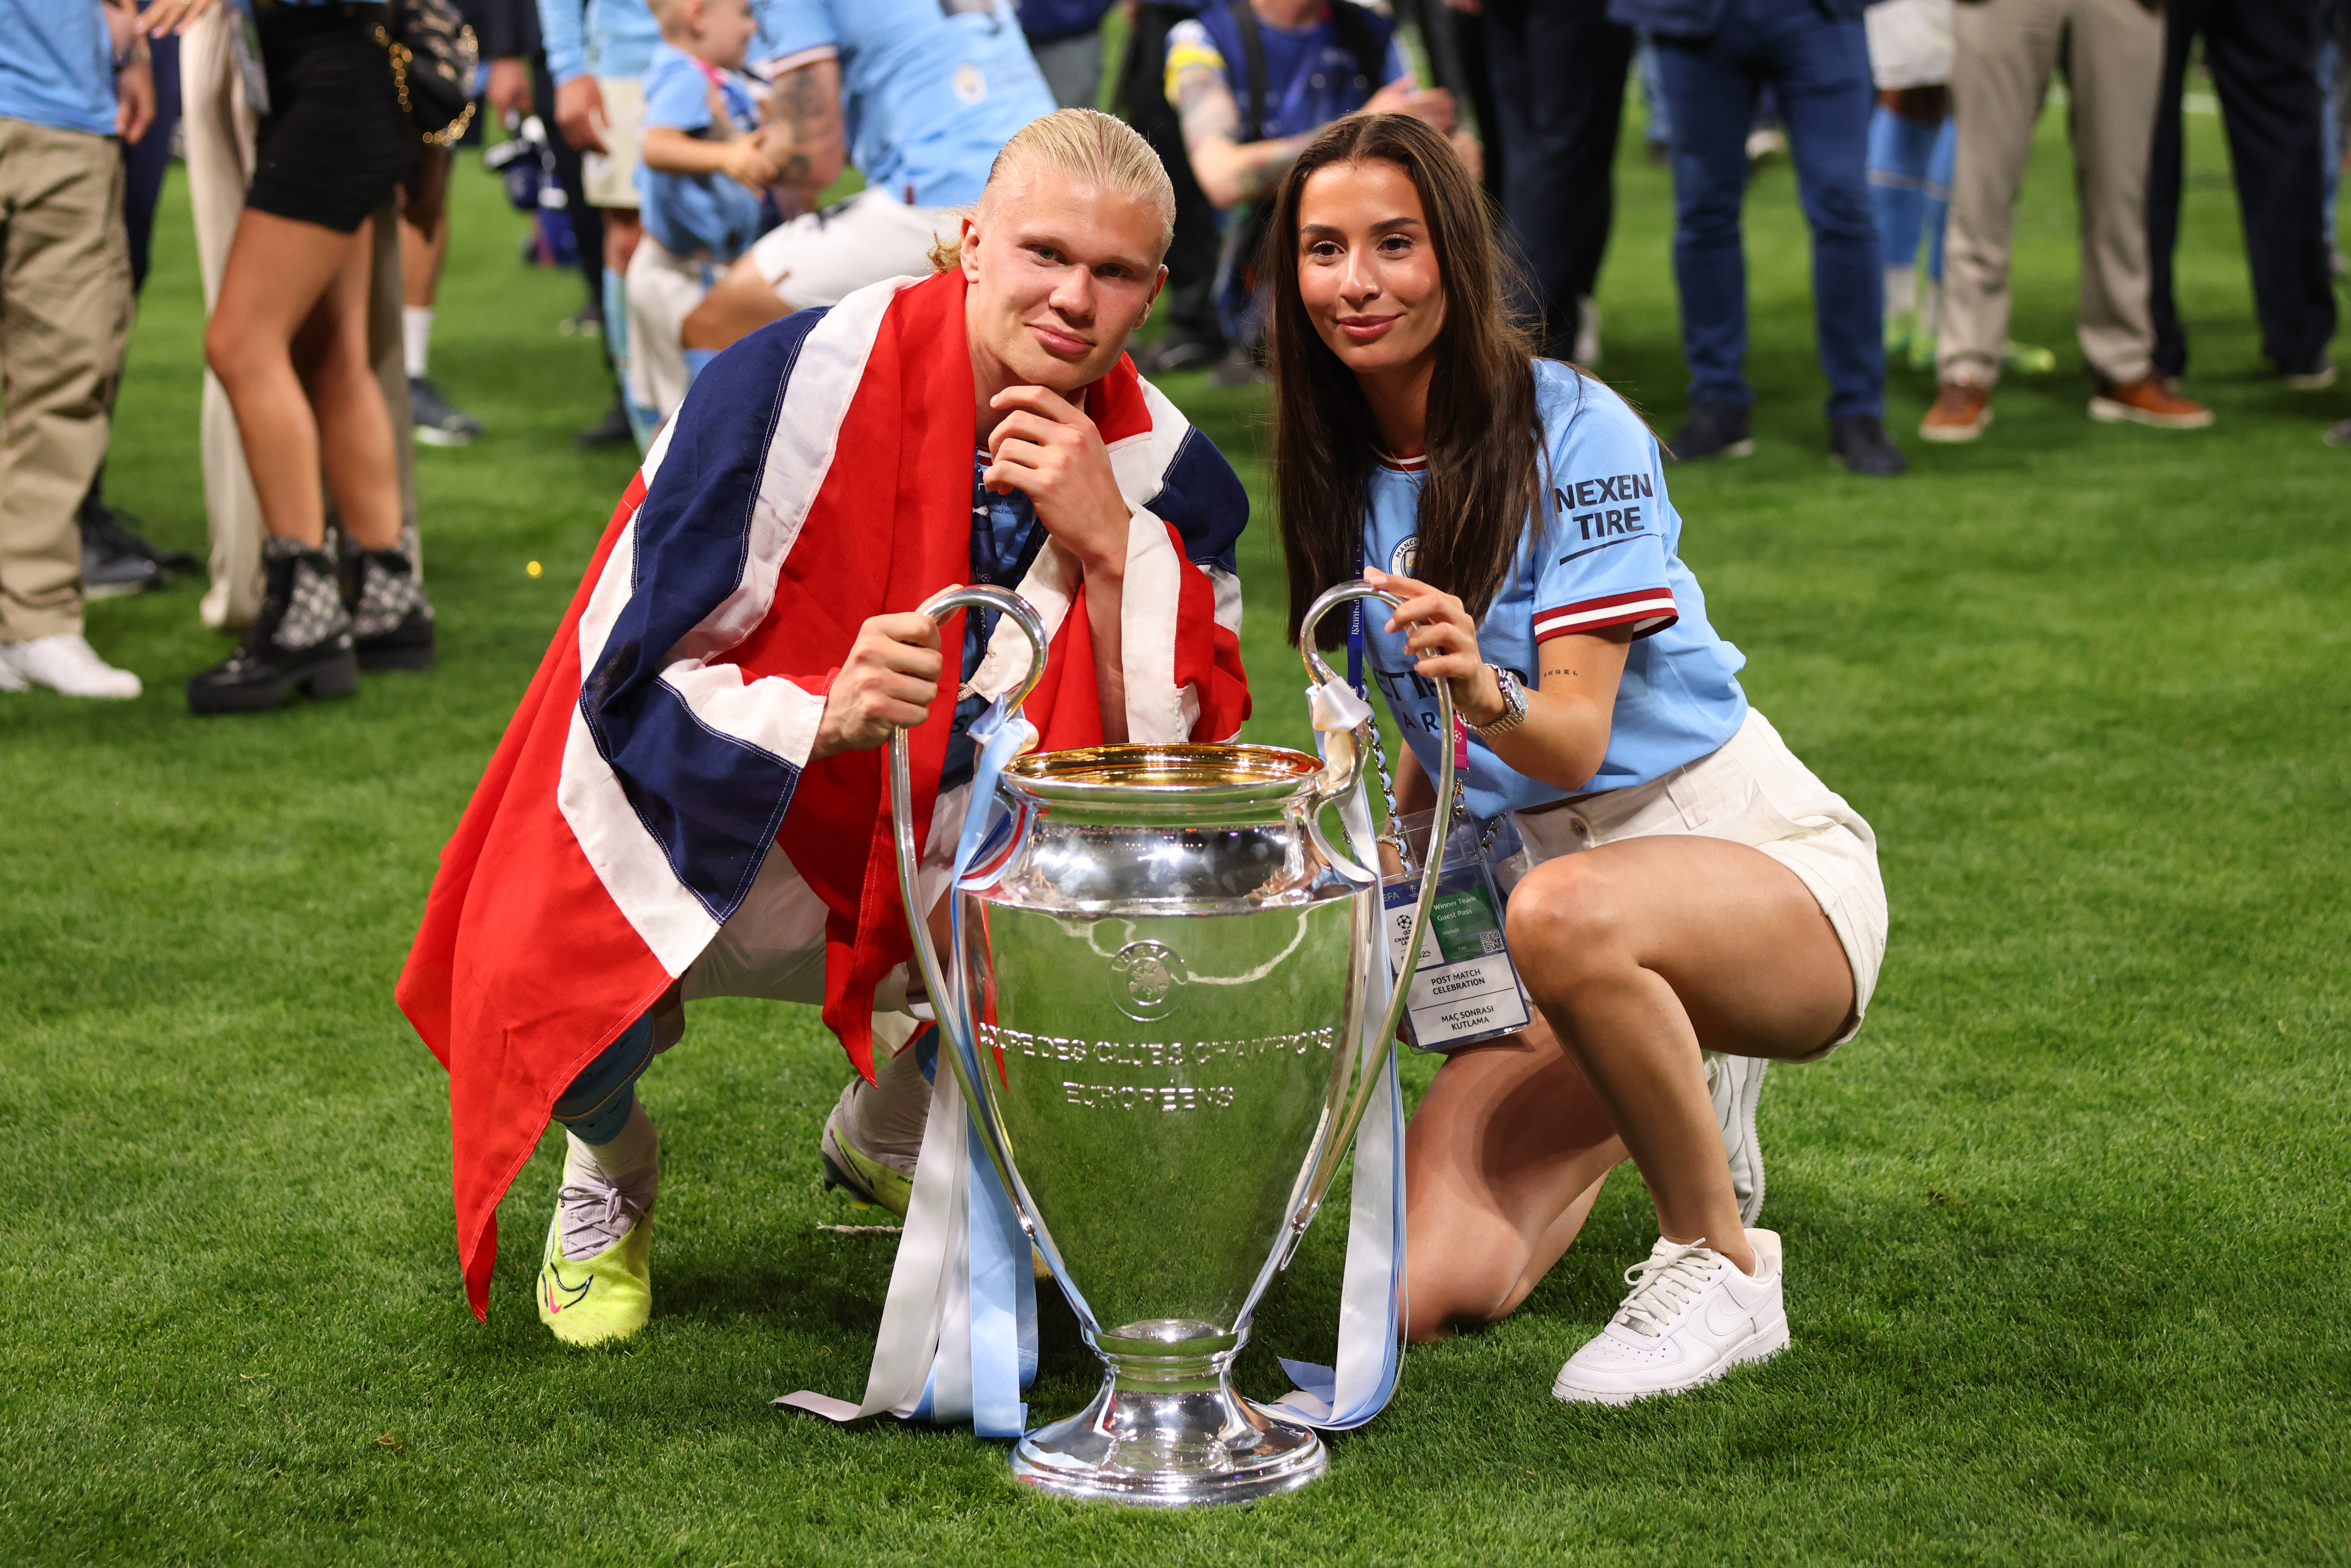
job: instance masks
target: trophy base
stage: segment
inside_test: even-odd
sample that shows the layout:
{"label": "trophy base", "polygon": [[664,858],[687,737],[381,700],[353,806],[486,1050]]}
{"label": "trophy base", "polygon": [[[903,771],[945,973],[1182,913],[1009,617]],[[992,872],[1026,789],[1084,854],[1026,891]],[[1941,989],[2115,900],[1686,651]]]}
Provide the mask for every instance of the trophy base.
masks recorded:
{"label": "trophy base", "polygon": [[1032,1430],[1018,1443],[1010,1458],[1013,1474],[1019,1482],[1056,1495],[1152,1507],[1186,1507],[1245,1501],[1296,1489],[1324,1475],[1328,1469],[1327,1449],[1313,1428],[1272,1417],[1232,1391],[1223,1365],[1187,1387],[1171,1387],[1166,1380],[1123,1380],[1114,1364],[1095,1399],[1080,1415]]}

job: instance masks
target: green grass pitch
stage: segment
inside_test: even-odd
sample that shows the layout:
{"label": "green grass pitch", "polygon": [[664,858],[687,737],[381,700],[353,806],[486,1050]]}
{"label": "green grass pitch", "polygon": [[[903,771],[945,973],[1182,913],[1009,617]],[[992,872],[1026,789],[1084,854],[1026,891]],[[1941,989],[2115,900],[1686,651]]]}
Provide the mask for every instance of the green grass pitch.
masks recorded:
{"label": "green grass pitch", "polygon": [[[461,169],[434,372],[490,429],[472,449],[420,454],[430,579],[443,617],[440,672],[369,678],[358,701],[206,723],[186,716],[179,683],[226,645],[197,624],[193,587],[93,610],[92,639],[149,683],[130,706],[0,696],[0,1531],[11,1560],[571,1563],[2344,1562],[2351,1458],[2346,964],[2351,800],[2351,458],[2316,439],[2351,394],[2283,392],[2259,364],[2218,122],[2195,117],[2182,298],[2215,430],[2179,434],[2091,424],[2071,324],[2074,235],[2060,113],[2047,120],[2021,217],[2017,335],[2058,348],[2058,373],[2001,389],[1998,423],[1974,449],[1928,449],[1909,435],[1932,388],[1897,371],[1890,417],[1914,464],[1899,483],[1855,481],[1825,462],[1802,232],[1784,164],[1759,177],[1749,206],[1760,455],[1672,476],[1690,559],[1759,705],[1878,829],[1894,915],[1892,950],[1865,1032],[1825,1065],[1774,1072],[1761,1108],[1772,1223],[1788,1238],[1792,1350],[1709,1391],[1630,1411],[1566,1408],[1548,1397],[1556,1365],[1604,1321],[1653,1231],[1637,1177],[1620,1172],[1572,1255],[1509,1322],[1412,1355],[1391,1410],[1335,1444],[1327,1481],[1254,1509],[1172,1518],[1071,1506],[1016,1492],[999,1444],[893,1424],[849,1431],[767,1406],[782,1391],[861,1389],[891,1243],[817,1230],[858,1217],[820,1189],[815,1138],[846,1070],[810,1011],[712,1003],[643,1085],[666,1142],[654,1325],[623,1351],[567,1353],[535,1321],[528,1285],[557,1170],[552,1138],[513,1191],[488,1325],[464,1308],[451,1237],[444,1079],[390,998],[439,850],[559,615],[632,464],[566,445],[607,395],[592,345],[556,334],[580,286],[512,261],[518,224],[475,166]],[[110,488],[167,544],[204,548],[196,443],[200,293],[176,181],[121,402]],[[1606,290],[1607,374],[1668,429],[1682,411],[1665,178],[1628,145]],[[1264,1306],[1243,1386],[1279,1393],[1272,1354],[1329,1354],[1343,1228],[1327,1219]],[[1258,739],[1304,738],[1299,669],[1280,646],[1279,554],[1263,517],[1244,544]],[[1174,389],[1264,495],[1262,395]],[[1049,1321],[1036,1416],[1074,1409],[1093,1381],[1064,1317]]]}

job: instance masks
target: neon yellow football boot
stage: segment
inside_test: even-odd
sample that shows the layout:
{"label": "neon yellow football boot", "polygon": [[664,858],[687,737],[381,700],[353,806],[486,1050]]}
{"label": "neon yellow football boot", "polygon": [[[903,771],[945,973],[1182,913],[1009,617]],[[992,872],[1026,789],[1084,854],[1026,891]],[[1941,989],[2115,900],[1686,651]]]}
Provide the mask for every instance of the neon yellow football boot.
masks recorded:
{"label": "neon yellow football boot", "polygon": [[903,1221],[912,1203],[913,1173],[860,1148],[843,1126],[843,1110],[849,1106],[859,1084],[852,1084],[825,1123],[819,1147],[827,1187],[845,1190],[857,1208],[883,1207]]}
{"label": "neon yellow football boot", "polygon": [[546,1242],[538,1283],[538,1315],[559,1341],[580,1347],[624,1338],[642,1330],[649,1319],[652,1296],[649,1260],[651,1217],[658,1174],[655,1166],[614,1184],[582,1165],[567,1164]]}

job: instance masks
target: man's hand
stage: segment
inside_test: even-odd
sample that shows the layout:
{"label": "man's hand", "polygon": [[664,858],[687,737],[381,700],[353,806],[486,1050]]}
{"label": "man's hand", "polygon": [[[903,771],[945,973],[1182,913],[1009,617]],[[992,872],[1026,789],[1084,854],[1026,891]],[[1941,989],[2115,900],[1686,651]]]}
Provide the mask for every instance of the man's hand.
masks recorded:
{"label": "man's hand", "polygon": [[556,90],[555,116],[558,128],[569,145],[580,152],[606,152],[601,131],[609,124],[598,83],[592,75],[584,74],[559,84]]}
{"label": "man's hand", "polygon": [[1104,445],[1092,420],[1058,393],[1040,386],[1008,387],[992,398],[990,408],[1008,412],[987,439],[991,463],[981,477],[986,487],[998,494],[1022,493],[1030,498],[1041,525],[1074,556],[1090,577],[1123,578],[1131,511],[1120,490]]}
{"label": "man's hand", "polygon": [[530,73],[527,60],[517,57],[504,57],[491,61],[485,96],[489,106],[501,121],[508,115],[527,116],[533,112],[534,102]]}
{"label": "man's hand", "polygon": [[118,105],[114,121],[115,132],[126,147],[138,143],[155,120],[156,91],[151,66],[142,39],[131,62],[115,76],[115,89]]}
{"label": "man's hand", "polygon": [[862,625],[849,655],[829,690],[810,758],[812,762],[842,751],[872,749],[885,744],[893,729],[922,725],[935,696],[943,664],[939,628],[930,616],[915,612],[871,617]]}
{"label": "man's hand", "polygon": [[747,136],[730,141],[726,147],[723,172],[755,193],[762,192],[778,181],[778,170],[763,151],[758,138]]}

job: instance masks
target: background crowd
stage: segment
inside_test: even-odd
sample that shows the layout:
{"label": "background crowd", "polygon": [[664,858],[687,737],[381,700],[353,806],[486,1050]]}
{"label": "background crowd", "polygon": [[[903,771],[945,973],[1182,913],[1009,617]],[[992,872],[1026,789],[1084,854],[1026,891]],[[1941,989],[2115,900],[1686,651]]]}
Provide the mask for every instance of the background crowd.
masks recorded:
{"label": "background crowd", "polygon": [[2262,349],[2284,386],[2313,391],[2333,382],[2342,0],[0,0],[0,691],[37,685],[84,698],[138,695],[138,677],[107,664],[84,637],[86,601],[152,588],[198,563],[147,543],[103,492],[112,407],[168,164],[183,161],[209,313],[201,453],[211,544],[204,621],[241,633],[230,657],[188,682],[195,712],[244,712],[356,689],[360,668],[429,668],[434,646],[414,501],[416,446],[466,444],[482,428],[430,375],[435,297],[448,249],[445,182],[472,144],[532,216],[535,259],[577,269],[582,294],[566,329],[600,335],[611,377],[611,410],[577,445],[649,444],[708,358],[766,321],[925,265],[1012,130],[1057,106],[1101,103],[1131,120],[1164,158],[1179,197],[1160,333],[1139,357],[1151,376],[1205,369],[1227,385],[1263,375],[1259,254],[1269,192],[1321,126],[1350,113],[1399,111],[1437,127],[1487,186],[1549,355],[1604,366],[1597,282],[1610,243],[1616,145],[1629,81],[1639,84],[1653,152],[1673,169],[1673,257],[1690,410],[1667,444],[1682,462],[1752,451],[1742,201],[1757,158],[1787,155],[1808,226],[1828,453],[1859,476],[1897,476],[1907,462],[1884,423],[1887,358],[1906,355],[1938,382],[1918,438],[1963,444],[1984,434],[2002,374],[2048,374],[2055,356],[2009,336],[2011,240],[2034,122],[2062,83],[2080,204],[2078,333],[2095,419],[2189,431],[2214,417],[2181,386],[2189,362],[2170,266],[2181,216],[2181,106],[2200,61],[2228,134]]}

